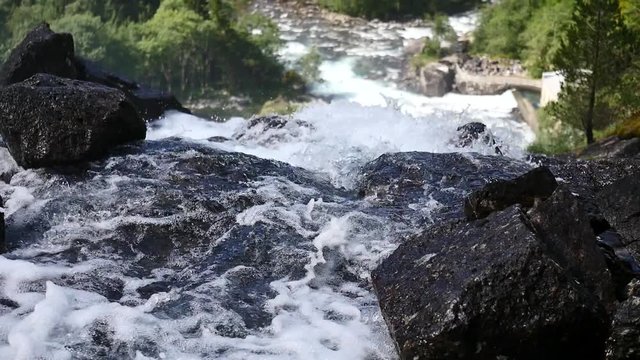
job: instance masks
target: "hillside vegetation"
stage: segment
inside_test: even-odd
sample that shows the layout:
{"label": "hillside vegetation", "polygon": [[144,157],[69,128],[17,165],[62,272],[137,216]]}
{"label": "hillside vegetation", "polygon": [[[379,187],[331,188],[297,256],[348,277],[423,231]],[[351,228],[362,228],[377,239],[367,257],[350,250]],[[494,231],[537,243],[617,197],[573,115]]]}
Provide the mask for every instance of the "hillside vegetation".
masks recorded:
{"label": "hillside vegetation", "polygon": [[286,72],[274,55],[280,43],[276,26],[264,17],[247,11],[248,2],[244,0],[14,0],[0,1],[0,58],[7,56],[9,50],[18,43],[31,28],[43,21],[49,22],[54,31],[73,33],[78,54],[101,64],[108,69],[160,88],[171,90],[184,99],[201,97],[220,92],[249,96],[258,100],[273,98],[279,95],[286,95],[303,86],[302,77]]}
{"label": "hillside vegetation", "polygon": [[558,71],[564,76],[565,81],[558,101],[547,107],[541,115],[541,129],[537,143],[532,146],[532,150],[551,153],[564,152],[595,141],[598,137],[617,133],[611,129],[628,128],[619,124],[625,124],[640,112],[640,14],[640,0],[502,0],[483,9],[475,36],[473,49],[476,53],[522,60],[532,76],[539,77],[543,71]]}

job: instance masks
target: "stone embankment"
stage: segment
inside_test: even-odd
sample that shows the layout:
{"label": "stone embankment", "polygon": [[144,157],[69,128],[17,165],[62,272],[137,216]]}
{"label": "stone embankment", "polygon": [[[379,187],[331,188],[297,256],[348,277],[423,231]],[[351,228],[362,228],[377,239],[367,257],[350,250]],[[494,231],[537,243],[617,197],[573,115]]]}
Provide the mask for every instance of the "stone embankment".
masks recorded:
{"label": "stone embankment", "polygon": [[444,58],[437,62],[428,64],[417,68],[409,66],[404,78],[404,85],[412,90],[425,95],[434,97],[443,96],[449,92],[454,92],[469,95],[492,95],[499,94],[511,89],[516,89],[540,92],[542,88],[542,80],[529,78],[518,61],[495,61],[484,58],[469,57],[465,54],[456,54]]}

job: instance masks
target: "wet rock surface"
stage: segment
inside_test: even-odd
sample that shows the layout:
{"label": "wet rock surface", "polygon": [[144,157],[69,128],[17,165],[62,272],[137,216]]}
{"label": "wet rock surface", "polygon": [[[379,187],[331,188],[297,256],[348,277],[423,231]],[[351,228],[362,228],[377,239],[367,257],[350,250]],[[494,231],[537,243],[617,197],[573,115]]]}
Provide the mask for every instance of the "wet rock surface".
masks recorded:
{"label": "wet rock surface", "polygon": [[[218,331],[225,336],[246,336],[249,330],[267,326],[274,316],[265,309],[265,303],[276,295],[269,283],[284,278],[299,280],[305,276],[309,257],[315,250],[312,239],[319,229],[310,219],[307,232],[297,228],[282,215],[280,206],[299,201],[305,205],[313,196],[322,195],[326,202],[347,201],[349,195],[316,178],[312,173],[280,163],[237,153],[229,153],[177,140],[166,140],[122,147],[108,160],[94,163],[87,169],[63,174],[50,170],[37,170],[38,180],[51,184],[33,195],[48,200],[35,212],[26,207],[10,218],[8,231],[9,249],[25,248],[42,237],[62,246],[60,252],[39,255],[54,261],[76,263],[92,258],[106,259],[92,273],[67,274],[56,283],[99,293],[112,301],[137,304],[157,293],[183,293],[156,310],[169,317],[183,316],[185,307],[219,307],[220,315],[230,317]],[[150,280],[133,289],[123,289],[121,278],[144,278]],[[51,233],[61,221],[75,223],[73,227]],[[112,343],[105,347],[107,353],[114,351],[117,344]],[[347,207],[332,214],[339,216]],[[215,283],[214,279],[224,279],[223,283]]]}
{"label": "wet rock surface", "polygon": [[603,215],[612,227],[614,227],[623,238],[626,245],[640,241],[640,178],[636,175],[632,175],[623,178],[609,185],[598,193],[598,203]]}
{"label": "wet rock surface", "polygon": [[607,342],[606,360],[630,360],[640,358],[640,281],[636,279],[632,281],[629,287],[627,297],[619,306],[613,318],[612,329],[611,334]]}
{"label": "wet rock surface", "polygon": [[530,170],[530,164],[507,158],[474,154],[451,153],[445,154],[415,152],[384,154],[363,168],[358,189],[360,194],[379,206],[388,207],[400,211],[410,208],[412,204],[422,204],[426,201],[436,202],[442,205],[428,215],[432,221],[464,217],[463,208],[464,197],[470,192],[481,188],[490,182],[502,179],[509,179],[520,175]]}
{"label": "wet rock surface", "polygon": [[36,27],[26,35],[25,39],[12,51],[4,64],[0,69],[0,87],[7,86],[25,80],[38,73],[46,73],[62,77],[71,78],[75,78],[79,75],[75,65],[75,54],[73,38],[70,34],[59,34],[52,31],[48,24],[41,24]]}
{"label": "wet rock surface", "polygon": [[434,226],[420,235],[405,242],[373,272],[372,279],[386,321],[398,347],[401,359],[428,358],[451,359],[490,359],[501,357],[527,359],[574,357],[601,360],[609,322],[605,303],[581,282],[584,273],[606,274],[604,261],[587,264],[575,261],[577,273],[568,270],[565,259],[572,257],[571,250],[593,253],[596,243],[575,236],[569,249],[549,238],[558,248],[551,248],[533,231],[525,214],[516,206],[491,215],[487,219],[469,223],[457,222]]}
{"label": "wet rock surface", "polygon": [[147,121],[157,119],[170,109],[189,113],[189,110],[182,106],[172,94],[152,89],[102,70],[98,65],[77,57],[75,53],[72,34],[52,32],[48,24],[42,23],[29,32],[21,43],[13,49],[7,60],[0,69],[0,87],[18,83],[40,73],[53,75],[64,78],[92,82],[116,89],[125,93],[127,98],[133,105],[140,116]]}
{"label": "wet rock surface", "polygon": [[472,122],[463,125],[457,128],[458,135],[456,140],[454,142],[455,146],[462,148],[471,147],[478,142],[483,145],[488,145],[494,147],[496,155],[502,155],[502,152],[493,135],[489,129],[488,130],[485,124],[478,122]]}
{"label": "wet rock surface", "polygon": [[464,209],[467,219],[473,220],[483,218],[496,211],[502,210],[512,205],[518,204],[524,207],[529,208],[533,206],[536,200],[544,200],[550,196],[558,186],[554,176],[547,167],[538,167],[517,178],[510,180],[500,180],[490,183],[481,189],[473,192],[465,199],[465,204]]}
{"label": "wet rock surface", "polygon": [[[466,211],[471,222],[455,216],[439,218],[449,221],[426,227],[420,235],[408,238],[372,273],[373,285],[378,295],[382,311],[402,358],[489,359],[500,357],[523,359],[576,357],[588,359],[604,359],[605,343],[612,325],[614,330],[607,344],[606,356],[610,358],[634,358],[638,339],[632,328],[637,320],[637,299],[628,294],[639,274],[635,218],[639,163],[631,160],[607,159],[588,161],[568,159],[541,159],[545,165],[518,177],[490,182],[479,186],[466,197]],[[411,193],[411,186],[416,186],[414,196],[419,197],[420,184],[425,183],[418,165],[411,173],[394,169],[389,178],[399,192]],[[473,179],[463,171],[467,180]]]}
{"label": "wet rock surface", "polygon": [[145,138],[146,126],[124,94],[117,90],[91,83],[60,78],[45,74],[38,74],[22,82],[0,89],[0,132],[16,162],[23,167],[37,167],[61,165],[96,159],[105,155],[110,148],[116,145]]}

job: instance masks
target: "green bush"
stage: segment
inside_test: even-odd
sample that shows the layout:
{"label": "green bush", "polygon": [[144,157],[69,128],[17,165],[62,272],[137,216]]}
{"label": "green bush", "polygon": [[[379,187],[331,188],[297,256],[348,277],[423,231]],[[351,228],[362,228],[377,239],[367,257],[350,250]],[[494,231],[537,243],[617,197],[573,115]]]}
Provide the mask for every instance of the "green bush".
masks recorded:
{"label": "green bush", "polygon": [[550,155],[554,155],[570,153],[584,145],[584,136],[582,132],[574,127],[553,117],[544,109],[538,110],[539,131],[535,141],[528,147],[528,151],[534,153],[540,153]]}
{"label": "green bush", "polygon": [[294,91],[286,80],[284,67],[277,60],[276,53],[281,44],[276,26],[265,17],[251,12],[247,0],[55,0],[33,0],[29,1],[0,1],[0,57],[5,57],[8,49],[14,47],[35,24],[47,21],[55,31],[73,33],[78,55],[100,63],[109,70],[173,92],[184,99],[195,97],[220,90],[226,90],[237,95],[246,95],[261,103],[279,95],[292,95]]}
{"label": "green bush", "polygon": [[516,0],[503,0],[495,4],[486,6],[481,13],[479,25],[474,34],[473,52],[484,54],[494,57],[503,57],[522,60],[532,77],[540,77],[542,72],[552,69],[552,62],[560,47],[561,41],[571,21],[574,0],[532,0],[528,1]]}

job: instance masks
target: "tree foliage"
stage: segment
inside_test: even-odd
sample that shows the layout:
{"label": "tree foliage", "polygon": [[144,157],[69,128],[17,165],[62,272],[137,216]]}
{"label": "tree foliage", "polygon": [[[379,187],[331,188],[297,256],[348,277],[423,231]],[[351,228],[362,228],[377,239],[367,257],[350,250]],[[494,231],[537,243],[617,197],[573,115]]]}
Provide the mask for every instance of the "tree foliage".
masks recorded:
{"label": "tree foliage", "polygon": [[280,45],[277,27],[265,17],[252,13],[247,9],[249,0],[7,0],[0,0],[0,60],[8,54],[8,50],[17,44],[31,28],[43,21],[50,22],[52,30],[73,33],[79,55],[101,63],[108,69],[175,92],[183,98],[203,95],[221,90],[250,96],[259,101],[290,92],[291,85],[275,54]]}
{"label": "tree foliage", "polygon": [[[554,60],[555,67],[561,71],[565,79],[558,103],[551,109],[554,116],[583,129],[588,143],[594,142],[593,128],[605,126],[615,121],[612,98],[619,94],[625,78],[631,68],[638,49],[636,36],[626,26],[621,13],[619,0],[577,0],[575,6],[570,27]],[[627,104],[634,107],[639,104]]]}
{"label": "tree foliage", "polygon": [[486,6],[482,11],[479,25],[475,33],[474,51],[496,57],[504,57],[522,60],[529,70],[532,76],[539,77],[542,72],[552,68],[552,60],[559,49],[561,41],[570,23],[574,0],[502,0],[494,5]]}

